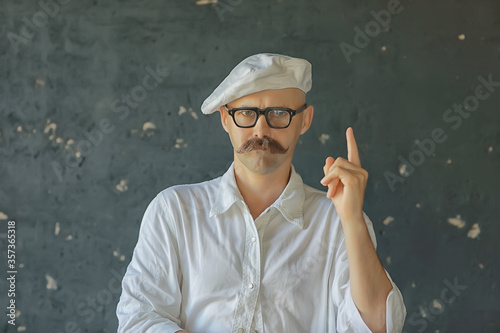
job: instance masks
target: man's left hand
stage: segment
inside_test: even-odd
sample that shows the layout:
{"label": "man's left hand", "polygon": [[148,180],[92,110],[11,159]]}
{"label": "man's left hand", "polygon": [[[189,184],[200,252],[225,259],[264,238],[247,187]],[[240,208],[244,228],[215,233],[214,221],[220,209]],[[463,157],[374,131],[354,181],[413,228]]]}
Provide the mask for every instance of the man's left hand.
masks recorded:
{"label": "man's left hand", "polygon": [[348,153],[348,160],[341,157],[336,158],[328,157],[325,162],[323,169],[325,176],[320,182],[323,185],[328,187],[327,197],[332,199],[342,223],[348,223],[355,220],[363,219],[362,209],[363,209],[364,194],[368,177],[368,172],[364,169],[361,166],[358,150],[352,127],[349,127],[346,132],[347,147]]}

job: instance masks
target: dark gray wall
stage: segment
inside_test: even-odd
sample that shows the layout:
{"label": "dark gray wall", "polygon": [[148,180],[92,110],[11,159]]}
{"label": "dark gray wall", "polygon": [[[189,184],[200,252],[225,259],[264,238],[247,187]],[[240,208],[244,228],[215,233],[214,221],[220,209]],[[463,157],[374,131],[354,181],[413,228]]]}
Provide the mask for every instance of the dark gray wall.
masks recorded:
{"label": "dark gray wall", "polygon": [[[7,276],[7,220],[16,220],[16,283],[17,327],[7,324],[5,314],[0,321],[0,331],[53,332],[114,332],[118,326],[115,311],[120,292],[119,283],[134,248],[142,215],[149,201],[161,190],[175,184],[198,182],[222,175],[232,159],[231,147],[217,115],[205,116],[200,113],[201,102],[241,59],[256,52],[277,52],[307,58],[313,65],[313,88],[307,100],[316,107],[313,126],[300,140],[293,163],[307,183],[318,188],[326,156],[346,156],[345,128],[354,126],[363,165],[370,173],[364,206],[377,231],[379,256],[404,295],[408,313],[405,332],[500,332],[499,252],[500,88],[498,82],[487,88],[478,77],[500,82],[500,4],[497,0],[465,1],[403,1],[390,16],[390,24],[378,31],[372,11],[394,9],[386,1],[220,0],[217,6],[197,4],[193,1],[45,1],[49,16],[36,1],[0,1],[0,168],[1,276]],[[1,278],[1,307],[7,306],[7,281]],[[457,113],[447,109],[469,102],[472,110]],[[372,37],[360,39],[354,28],[369,29]],[[144,90],[144,79],[148,85],[161,81],[153,90]],[[157,79],[149,80],[150,70],[155,70]],[[389,216],[395,219],[387,225],[382,222]],[[344,56],[341,45],[353,54]],[[459,215],[456,226],[448,222]],[[475,223],[481,232],[474,237]]]}

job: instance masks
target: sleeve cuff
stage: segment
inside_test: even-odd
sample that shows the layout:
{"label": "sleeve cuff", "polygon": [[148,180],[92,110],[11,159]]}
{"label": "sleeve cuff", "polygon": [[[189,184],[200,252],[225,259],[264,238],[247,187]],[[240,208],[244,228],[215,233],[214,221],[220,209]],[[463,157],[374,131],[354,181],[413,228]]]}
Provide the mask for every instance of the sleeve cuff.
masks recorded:
{"label": "sleeve cuff", "polygon": [[[392,284],[392,288],[389,293],[386,300],[386,325],[387,333],[398,333],[402,332],[406,315],[406,309],[403,300],[402,294],[392,280],[387,271],[385,271],[387,276]],[[350,314],[350,316],[347,320],[347,326],[344,332],[362,332],[371,333],[371,331],[364,322],[359,311],[354,302],[349,289],[345,298],[346,314]]]}

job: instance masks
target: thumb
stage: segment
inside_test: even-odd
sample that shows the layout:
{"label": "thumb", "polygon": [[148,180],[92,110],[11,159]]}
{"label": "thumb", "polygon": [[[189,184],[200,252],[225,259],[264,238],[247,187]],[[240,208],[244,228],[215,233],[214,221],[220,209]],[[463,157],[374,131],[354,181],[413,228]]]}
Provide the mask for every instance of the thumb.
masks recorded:
{"label": "thumb", "polygon": [[332,157],[328,157],[325,161],[325,164],[323,168],[324,174],[326,175],[328,171],[335,161],[336,160]]}

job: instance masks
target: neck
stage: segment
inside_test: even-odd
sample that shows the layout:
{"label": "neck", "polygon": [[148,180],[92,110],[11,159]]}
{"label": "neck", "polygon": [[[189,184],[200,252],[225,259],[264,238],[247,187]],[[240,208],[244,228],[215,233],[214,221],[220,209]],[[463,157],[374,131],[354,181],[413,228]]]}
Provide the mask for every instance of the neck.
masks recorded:
{"label": "neck", "polygon": [[252,172],[252,171],[235,159],[234,168],[235,177],[238,188],[243,197],[244,200],[248,207],[253,218],[256,219],[263,211],[274,203],[279,197],[287,185],[290,177],[291,169],[291,161],[284,163],[271,172],[265,174]]}

